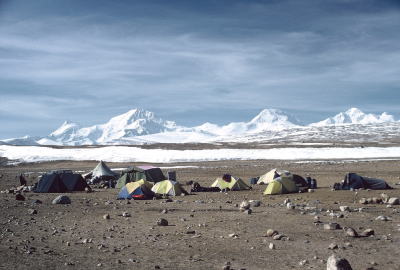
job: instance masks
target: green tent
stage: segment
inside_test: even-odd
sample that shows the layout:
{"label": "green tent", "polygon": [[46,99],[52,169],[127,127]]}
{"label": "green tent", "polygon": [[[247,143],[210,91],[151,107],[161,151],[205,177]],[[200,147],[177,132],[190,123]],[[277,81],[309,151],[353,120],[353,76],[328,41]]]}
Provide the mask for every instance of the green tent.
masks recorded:
{"label": "green tent", "polygon": [[116,188],[120,188],[124,187],[127,183],[132,182],[134,182],[142,179],[146,181],[156,183],[165,180],[166,178],[162,172],[160,168],[149,166],[134,166],[136,167],[131,167],[122,172],[122,176],[119,178],[117,183]]}
{"label": "green tent", "polygon": [[235,178],[232,176],[228,175],[224,175],[224,177],[220,177],[215,180],[211,186],[212,187],[217,187],[221,189],[221,190],[226,189],[228,189],[234,191],[243,190],[247,190],[251,188],[244,182],[239,178]]}

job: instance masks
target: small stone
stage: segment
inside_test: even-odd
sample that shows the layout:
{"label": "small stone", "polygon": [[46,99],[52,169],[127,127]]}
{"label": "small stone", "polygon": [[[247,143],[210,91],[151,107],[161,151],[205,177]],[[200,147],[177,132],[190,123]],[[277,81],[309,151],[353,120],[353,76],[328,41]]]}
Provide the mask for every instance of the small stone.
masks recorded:
{"label": "small stone", "polygon": [[274,241],[275,240],[280,240],[285,236],[281,234],[277,234],[272,237]]}
{"label": "small stone", "polygon": [[163,214],[167,214],[168,213],[168,209],[164,209],[160,212]]}
{"label": "small stone", "polygon": [[327,230],[335,230],[340,229],[340,225],[337,223],[326,223],[328,224],[324,224],[324,229]]}
{"label": "small stone", "polygon": [[108,214],[104,214],[103,217],[103,219],[107,220],[110,219],[110,215]]}
{"label": "small stone", "polygon": [[361,198],[359,201],[360,204],[368,204],[368,202],[366,198]]}
{"label": "small stone", "polygon": [[252,209],[249,208],[249,209],[244,210],[244,213],[249,215],[252,214]]}
{"label": "small stone", "polygon": [[288,202],[289,203],[292,201],[288,198],[286,198],[283,203],[284,203],[286,206]]}
{"label": "small stone", "polygon": [[168,221],[166,219],[162,218],[161,218],[157,220],[157,225],[160,226],[168,226]]}
{"label": "small stone", "polygon": [[299,262],[299,265],[302,266],[306,265],[308,262],[308,260],[303,260]]}
{"label": "small stone", "polygon": [[350,264],[346,259],[336,257],[334,254],[330,256],[327,261],[327,270],[352,270],[352,268]]}
{"label": "small stone", "polygon": [[52,202],[52,204],[71,204],[71,201],[69,197],[64,195],[60,195],[56,197]]}
{"label": "small stone", "polygon": [[36,199],[32,201],[32,204],[42,204],[42,201],[37,199]]}
{"label": "small stone", "polygon": [[372,203],[377,204],[381,204],[382,203],[382,199],[381,198],[373,197],[372,199]]}
{"label": "small stone", "polygon": [[274,250],[276,248],[274,243],[269,243],[269,249]]}
{"label": "small stone", "polygon": [[17,195],[16,193],[15,200],[20,201],[25,201],[25,197],[21,194],[18,193]]}
{"label": "small stone", "polygon": [[352,237],[358,237],[358,233],[352,228],[350,227],[346,229],[345,232],[347,236]]}
{"label": "small stone", "polygon": [[241,211],[242,211],[246,210],[250,208],[250,203],[247,201],[242,201],[239,207]]}
{"label": "small stone", "polygon": [[335,243],[331,243],[328,247],[328,249],[332,250],[337,249],[338,249],[338,245]]}
{"label": "small stone", "polygon": [[232,233],[228,235],[230,238],[237,238],[240,236],[238,234]]}
{"label": "small stone", "polygon": [[387,203],[390,205],[399,205],[400,203],[400,202],[399,198],[393,197],[387,200],[389,201]]}
{"label": "small stone", "polygon": [[251,207],[259,207],[261,205],[261,201],[257,200],[250,200],[249,202]]}
{"label": "small stone", "polygon": [[37,210],[33,209],[28,209],[28,214],[33,215],[37,214]]}
{"label": "small stone", "polygon": [[375,233],[373,229],[369,228],[367,229],[365,229],[362,233],[361,235],[367,237],[373,235],[375,235]]}
{"label": "small stone", "polygon": [[292,209],[290,210],[295,209],[295,205],[289,202],[289,203],[286,204],[286,208],[288,209]]}
{"label": "small stone", "polygon": [[122,217],[131,217],[131,215],[127,212],[123,212],[122,215]]}
{"label": "small stone", "polygon": [[345,212],[349,212],[350,210],[349,206],[340,206],[339,209],[340,207],[340,211]]}
{"label": "small stone", "polygon": [[267,238],[268,237],[271,237],[279,233],[277,231],[272,229],[268,229],[266,233]]}
{"label": "small stone", "polygon": [[379,216],[374,220],[387,221],[391,220],[391,219],[385,216]]}

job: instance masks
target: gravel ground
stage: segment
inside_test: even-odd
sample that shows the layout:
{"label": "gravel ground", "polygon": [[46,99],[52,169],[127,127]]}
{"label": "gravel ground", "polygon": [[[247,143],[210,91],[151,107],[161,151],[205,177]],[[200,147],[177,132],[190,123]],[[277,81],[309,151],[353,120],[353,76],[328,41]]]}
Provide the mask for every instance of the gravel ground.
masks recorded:
{"label": "gravel ground", "polygon": [[[15,201],[15,194],[0,193],[1,210],[0,233],[0,269],[221,269],[229,263],[231,269],[326,269],[326,260],[333,252],[348,259],[354,269],[400,269],[400,206],[388,207],[384,204],[363,205],[358,202],[360,198],[378,197],[384,192],[391,197],[400,197],[399,189],[380,191],[331,191],[330,186],[335,182],[339,182],[347,172],[356,172],[362,175],[386,179],[394,188],[399,181],[399,161],[315,162],[303,163],[259,160],[255,161],[233,161],[169,164],[155,164],[161,167],[184,166],[176,169],[179,181],[195,180],[204,185],[210,185],[216,177],[228,172],[247,181],[249,177],[258,176],[275,167],[286,169],[301,175],[309,175],[317,179],[319,187],[315,192],[270,196],[261,195],[265,186],[255,186],[249,191],[221,193],[202,193],[174,198],[172,202],[160,200],[126,202],[116,200],[118,189],[96,190],[92,193],[69,193],[72,203],[68,205],[54,205],[50,203],[58,194],[46,194],[24,193],[26,201]],[[89,171],[97,162],[74,162],[67,161],[26,164],[8,166],[0,165],[0,191],[16,186],[18,173],[30,173],[29,180],[32,184],[39,173],[53,169],[71,169],[79,171]],[[323,223],[337,222],[341,227],[352,227],[359,233],[368,228],[375,230],[375,236],[354,238],[346,236],[343,230],[325,230]],[[250,215],[239,211],[237,206],[244,200],[261,200],[261,206],[253,207]],[[279,241],[265,236],[268,229],[273,229],[286,236]],[[343,212],[343,217],[331,216],[328,210],[340,215],[339,206],[350,206],[351,212]],[[169,226],[156,226],[159,218],[168,219]],[[288,197],[296,209],[288,209],[283,203]],[[111,168],[120,168],[133,164],[109,163]],[[388,216],[390,221],[374,220],[379,216]],[[333,250],[328,248],[333,242],[339,247]],[[32,204],[35,199],[42,200],[42,204]],[[275,249],[269,249],[269,243],[274,243]],[[30,209],[36,210],[38,214],[31,214]],[[315,225],[317,215],[321,223]],[[122,217],[125,211],[131,217]],[[109,213],[110,219],[102,218]]]}

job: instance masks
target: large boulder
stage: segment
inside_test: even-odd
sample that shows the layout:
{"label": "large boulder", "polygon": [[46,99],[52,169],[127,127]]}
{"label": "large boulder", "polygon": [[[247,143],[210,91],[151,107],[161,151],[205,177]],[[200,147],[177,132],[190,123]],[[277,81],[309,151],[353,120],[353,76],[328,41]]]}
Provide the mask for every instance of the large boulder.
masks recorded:
{"label": "large boulder", "polygon": [[56,197],[52,202],[52,204],[71,204],[71,201],[69,197],[64,195],[60,195]]}
{"label": "large boulder", "polygon": [[352,270],[352,268],[350,264],[346,259],[336,257],[334,254],[330,256],[327,261],[327,270]]}

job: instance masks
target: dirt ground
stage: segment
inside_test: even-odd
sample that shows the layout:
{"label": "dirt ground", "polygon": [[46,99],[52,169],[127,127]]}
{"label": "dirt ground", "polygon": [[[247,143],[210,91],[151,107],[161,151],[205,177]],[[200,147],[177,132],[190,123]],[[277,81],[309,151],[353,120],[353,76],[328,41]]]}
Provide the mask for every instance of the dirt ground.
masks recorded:
{"label": "dirt ground", "polygon": [[[173,202],[159,200],[126,202],[116,200],[118,189],[96,190],[92,193],[67,193],[73,202],[69,205],[54,205],[50,202],[59,194],[48,194],[24,193],[26,201],[15,201],[15,194],[0,193],[0,269],[222,269],[228,261],[233,269],[326,269],[326,260],[333,252],[348,259],[354,269],[400,269],[400,205],[388,209],[385,204],[362,205],[357,202],[363,197],[379,197],[382,191],[331,191],[330,186],[335,182],[339,182],[347,172],[356,172],[362,175],[386,179],[395,189],[384,192],[391,196],[400,197],[399,186],[394,184],[400,182],[400,161],[315,162],[303,163],[259,160],[255,161],[237,161],[167,164],[153,164],[162,167],[183,166],[164,170],[176,170],[179,182],[195,180],[204,185],[210,185],[216,177],[228,172],[247,181],[251,177],[258,176],[275,167],[282,168],[304,176],[309,175],[317,179],[319,188],[315,192],[272,196],[262,196],[265,186],[255,186],[249,191],[221,193],[200,193],[172,198]],[[72,169],[78,171],[90,171],[97,162],[66,162],[51,162],[0,167],[0,190],[5,190],[17,185],[16,175],[29,172],[31,184],[39,173],[54,169]],[[314,225],[316,214],[323,223],[336,222],[343,227],[351,227],[360,232],[368,228],[375,229],[375,237],[348,238],[342,230],[324,230],[323,225]],[[261,207],[254,207],[251,215],[240,212],[236,205],[245,200],[261,200]],[[328,209],[338,213],[342,204],[354,209],[363,208],[361,212],[353,211],[341,218],[329,216]],[[265,236],[267,229],[274,229],[287,236],[288,240],[275,240]],[[287,197],[298,206],[293,210],[287,209],[282,203]],[[157,226],[156,221],[160,218],[168,219],[169,226]],[[107,163],[112,168],[122,168],[133,164]],[[380,221],[374,219],[381,215],[389,217],[391,221]],[[337,243],[338,249],[333,250],[327,249],[331,243]],[[37,214],[29,214],[29,209],[37,209]],[[276,249],[269,249],[269,243],[275,243]],[[43,204],[32,204],[35,199],[41,200]],[[121,217],[123,212],[129,213],[132,217]],[[103,219],[104,214],[110,214],[110,220]],[[165,208],[169,212],[161,213]],[[229,237],[234,233],[238,237]]]}

